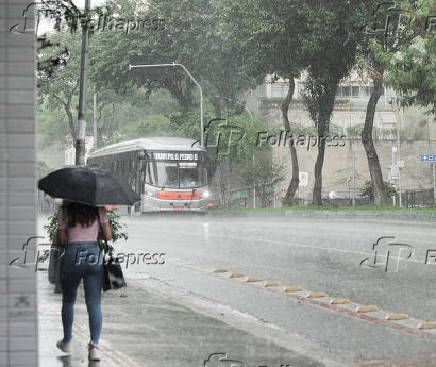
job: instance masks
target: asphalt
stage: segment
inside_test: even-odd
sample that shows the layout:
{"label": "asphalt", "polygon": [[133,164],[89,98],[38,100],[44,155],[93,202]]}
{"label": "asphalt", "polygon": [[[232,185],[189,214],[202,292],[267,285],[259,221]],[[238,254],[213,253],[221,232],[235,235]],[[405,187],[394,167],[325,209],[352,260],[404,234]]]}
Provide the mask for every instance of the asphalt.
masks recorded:
{"label": "asphalt", "polygon": [[129,281],[128,287],[121,291],[111,291],[104,293],[102,303],[103,319],[103,329],[100,345],[103,356],[102,362],[87,362],[87,342],[89,337],[86,308],[83,295],[83,289],[80,289],[75,308],[75,319],[73,329],[73,349],[71,355],[66,355],[55,347],[56,340],[61,339],[62,329],[60,312],[61,308],[61,295],[54,294],[52,285],[48,283],[46,272],[38,272],[39,308],[39,365],[45,367],[113,366],[146,367],[184,366],[188,367],[205,366],[231,366],[235,367],[264,366],[285,366],[312,367],[324,365],[293,351],[279,346],[265,339],[231,326],[223,321],[195,311],[159,293],[155,293],[146,289],[137,281]]}
{"label": "asphalt", "polygon": [[[202,366],[210,353],[226,353],[228,358],[245,362],[242,366],[361,366],[436,367],[436,329],[420,330],[421,322],[435,321],[436,289],[434,281],[435,262],[433,257],[426,264],[426,252],[435,253],[434,241],[436,230],[433,223],[385,220],[352,219],[241,217],[147,215],[134,218],[121,218],[128,226],[129,240],[115,243],[115,251],[131,257],[122,265],[129,284],[127,299],[113,293],[105,294],[103,344],[109,363],[130,366]],[[368,262],[362,266],[362,259],[373,259],[372,245],[382,236],[394,236],[394,243],[413,246],[414,254],[407,262],[401,253],[392,253],[392,258],[401,257],[397,269],[392,268],[394,260],[387,272],[383,264],[390,239],[380,242],[378,259],[382,262],[374,267]],[[78,305],[77,334],[87,335],[86,313],[82,298]],[[72,357],[73,363],[86,363],[86,336]],[[144,253],[164,254],[165,264],[155,264],[145,261]],[[379,310],[361,314],[355,310],[362,305],[376,305]],[[407,320],[387,321],[386,316],[393,313],[408,314]],[[50,312],[57,315],[53,322],[60,332],[60,304]],[[342,297],[351,300],[349,304],[332,305],[331,300]],[[285,293],[286,286],[302,286],[303,292]],[[307,298],[312,291],[328,293],[320,298]],[[230,361],[205,364],[211,366],[230,366]],[[260,277],[260,282],[248,282],[248,277]],[[269,281],[278,281],[280,285],[267,287]],[[231,277],[231,273],[242,273],[241,277]],[[41,302],[42,313],[48,311]],[[59,363],[52,354],[52,363]],[[217,274],[216,269],[228,270]],[[40,287],[48,282],[40,280]],[[50,344],[52,351],[56,337]]]}

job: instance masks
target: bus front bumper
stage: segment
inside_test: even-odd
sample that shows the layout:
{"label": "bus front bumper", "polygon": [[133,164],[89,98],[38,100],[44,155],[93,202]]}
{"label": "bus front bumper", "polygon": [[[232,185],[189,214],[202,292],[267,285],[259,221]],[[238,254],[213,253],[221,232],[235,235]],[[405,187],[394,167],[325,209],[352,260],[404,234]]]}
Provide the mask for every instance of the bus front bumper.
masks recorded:
{"label": "bus front bumper", "polygon": [[208,206],[208,199],[192,200],[162,200],[143,195],[142,198],[142,212],[207,212]]}

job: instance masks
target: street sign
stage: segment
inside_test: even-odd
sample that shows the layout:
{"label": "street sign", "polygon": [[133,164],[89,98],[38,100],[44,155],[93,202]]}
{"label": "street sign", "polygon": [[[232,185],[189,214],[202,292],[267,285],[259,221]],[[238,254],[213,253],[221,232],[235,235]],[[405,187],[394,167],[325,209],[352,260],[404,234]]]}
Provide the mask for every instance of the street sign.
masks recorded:
{"label": "street sign", "polygon": [[305,187],[308,186],[308,172],[299,172],[299,186]]}
{"label": "street sign", "polygon": [[421,162],[429,162],[431,163],[436,162],[436,154],[421,154]]}

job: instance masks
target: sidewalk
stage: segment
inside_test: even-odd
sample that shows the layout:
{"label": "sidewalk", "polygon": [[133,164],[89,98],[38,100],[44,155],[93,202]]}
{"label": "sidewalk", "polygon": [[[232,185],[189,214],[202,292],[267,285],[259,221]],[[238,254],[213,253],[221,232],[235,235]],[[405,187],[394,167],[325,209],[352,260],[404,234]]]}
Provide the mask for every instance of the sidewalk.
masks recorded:
{"label": "sidewalk", "polygon": [[[205,316],[156,294],[151,293],[142,287],[140,281],[128,281],[129,286],[124,291],[125,297],[120,297],[121,291],[113,291],[105,293],[102,300],[103,318],[103,329],[101,343],[103,358],[101,362],[87,362],[87,343],[89,336],[86,308],[83,296],[83,288],[79,289],[77,302],[75,308],[75,320],[73,329],[74,341],[72,355],[68,357],[55,348],[55,342],[62,337],[61,312],[61,295],[53,294],[53,286],[48,283],[46,272],[38,272],[39,307],[39,365],[45,367],[112,366],[123,367],[186,367],[219,367],[278,367],[282,365],[305,367],[323,366],[311,359],[240,330],[212,317]],[[228,356],[214,355],[210,357],[210,362],[205,362],[212,353],[222,353]]]}

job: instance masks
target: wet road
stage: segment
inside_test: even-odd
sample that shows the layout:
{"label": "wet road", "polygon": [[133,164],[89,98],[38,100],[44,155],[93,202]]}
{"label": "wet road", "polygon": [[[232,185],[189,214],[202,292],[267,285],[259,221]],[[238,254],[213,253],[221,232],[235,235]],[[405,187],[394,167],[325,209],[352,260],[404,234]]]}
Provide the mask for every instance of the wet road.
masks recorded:
{"label": "wet road", "polygon": [[[418,329],[419,322],[436,320],[436,266],[431,255],[436,253],[436,230],[432,224],[373,221],[275,218],[255,218],[204,216],[146,216],[122,219],[128,224],[130,237],[127,243],[117,243],[117,252],[131,253],[128,265],[126,256],[124,265],[127,278],[142,280],[145,286],[152,286],[165,292],[178,291],[184,301],[189,297],[191,303],[197,301],[220,316],[223,309],[234,315],[234,321],[250,318],[253,322],[249,328],[259,324],[280,331],[276,337],[285,347],[287,342],[294,347],[301,342],[302,350],[312,355],[316,354],[349,365],[362,365],[379,361],[380,365],[401,365],[399,361],[408,361],[418,366],[429,361],[435,366],[432,352],[436,350],[434,331]],[[360,313],[355,312],[358,305],[376,305],[379,312]],[[385,316],[392,313],[408,314],[409,320],[386,321]],[[372,246],[380,236],[391,236],[396,238],[381,240],[377,249],[377,263],[375,267]],[[351,304],[333,305],[329,302],[334,298],[345,298],[351,300]],[[300,286],[304,291],[295,293],[284,293],[285,286]],[[307,298],[311,291],[324,292],[331,297]],[[247,282],[247,277],[260,277],[264,282]],[[156,253],[165,255],[155,255],[156,261],[139,253]],[[265,287],[267,281],[281,282],[278,286]],[[240,278],[231,278],[230,273],[242,273]],[[230,271],[225,273],[212,272],[220,268]],[[386,261],[387,250],[391,250],[387,266]],[[165,264],[145,264],[164,260]],[[388,245],[389,240],[397,245]]]}

